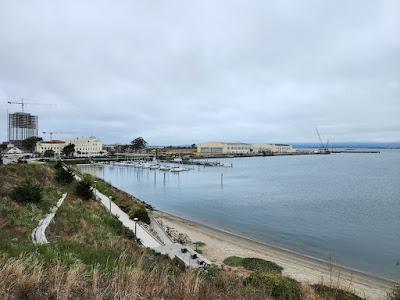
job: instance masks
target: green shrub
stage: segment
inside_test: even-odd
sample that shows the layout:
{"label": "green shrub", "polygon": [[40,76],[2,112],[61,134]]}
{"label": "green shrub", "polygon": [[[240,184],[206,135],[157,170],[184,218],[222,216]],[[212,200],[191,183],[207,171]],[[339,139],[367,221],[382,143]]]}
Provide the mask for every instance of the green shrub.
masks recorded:
{"label": "green shrub", "polygon": [[213,266],[210,266],[206,269],[205,276],[210,278],[214,278],[219,274],[219,270],[218,270],[217,266],[211,265]]}
{"label": "green shrub", "polygon": [[317,294],[323,299],[342,300],[362,300],[365,298],[362,298],[349,291],[347,291],[334,287],[324,286],[326,285],[320,284],[314,284],[312,286]]}
{"label": "green shrub", "polygon": [[51,150],[45,150],[44,154],[42,155],[47,158],[51,158],[55,156],[55,152],[54,151],[50,149]]}
{"label": "green shrub", "polygon": [[224,258],[226,259],[222,262],[226,265],[234,267],[238,267],[243,266],[242,261],[243,263],[243,258],[236,256],[231,256],[226,258]]}
{"label": "green shrub", "polygon": [[59,160],[55,163],[54,167],[55,169],[59,169],[63,167],[61,166],[63,166],[61,161]]}
{"label": "green shrub", "polygon": [[10,197],[16,201],[20,203],[38,203],[42,200],[43,196],[42,193],[43,191],[40,185],[34,184],[31,180],[27,180],[20,185],[15,187],[11,192]]}
{"label": "green shrub", "polygon": [[138,220],[147,224],[150,224],[150,219],[146,209],[142,206],[137,207],[139,208],[134,209],[129,212],[129,216],[131,219],[136,218],[140,219]]}
{"label": "green shrub", "polygon": [[282,267],[273,262],[258,258],[243,258],[235,256],[229,256],[231,257],[227,257],[224,261],[224,265],[225,264],[229,266],[236,267],[242,266],[248,270],[255,271],[260,271],[276,273],[281,273],[283,269]]}
{"label": "green shrub", "polygon": [[59,183],[63,184],[67,184],[71,183],[74,179],[74,176],[72,172],[61,167],[56,169],[56,179]]}
{"label": "green shrub", "polygon": [[193,245],[195,247],[195,251],[200,254],[204,253],[203,252],[201,248],[200,250],[200,248],[206,245],[205,243],[201,241],[196,241],[198,242],[194,242]]}
{"label": "green shrub", "polygon": [[77,195],[84,199],[84,200],[88,200],[93,197],[92,187],[91,186],[89,182],[85,180],[81,180],[83,181],[78,182],[75,190]]}
{"label": "green shrub", "polygon": [[258,271],[252,273],[248,279],[250,285],[260,292],[266,293],[277,299],[300,299],[301,293],[301,287],[300,283],[290,278],[277,273],[273,273]]}
{"label": "green shrub", "polygon": [[244,258],[242,262],[243,267],[249,270],[254,271],[260,271],[277,273],[281,273],[283,269],[284,268],[280,266],[273,262],[265,260],[258,258]]}

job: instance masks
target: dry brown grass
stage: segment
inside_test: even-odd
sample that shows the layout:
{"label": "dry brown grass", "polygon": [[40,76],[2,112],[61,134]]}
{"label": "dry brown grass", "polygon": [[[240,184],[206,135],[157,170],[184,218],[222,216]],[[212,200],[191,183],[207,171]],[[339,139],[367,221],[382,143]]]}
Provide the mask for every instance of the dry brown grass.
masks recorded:
{"label": "dry brown grass", "polygon": [[0,196],[5,196],[10,189],[15,186],[27,179],[31,180],[36,184],[43,186],[52,187],[58,186],[54,178],[54,170],[48,165],[2,165],[0,168]]}
{"label": "dry brown grass", "polygon": [[237,290],[226,291],[214,285],[210,280],[203,278],[199,272],[191,271],[172,276],[168,271],[156,268],[149,272],[142,270],[140,263],[134,267],[125,263],[125,257],[121,256],[115,269],[110,272],[101,271],[97,267],[87,271],[84,265],[78,264],[68,267],[63,266],[59,263],[49,267],[44,265],[32,256],[9,259],[0,258],[0,295],[5,299],[86,299],[220,299],[247,299],[266,298],[259,296],[243,295]]}

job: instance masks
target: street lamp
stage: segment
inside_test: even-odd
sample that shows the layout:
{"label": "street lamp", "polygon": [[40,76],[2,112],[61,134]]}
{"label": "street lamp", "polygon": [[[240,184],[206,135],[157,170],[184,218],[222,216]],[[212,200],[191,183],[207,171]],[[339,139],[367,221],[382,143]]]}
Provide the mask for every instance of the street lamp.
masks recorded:
{"label": "street lamp", "polygon": [[94,194],[96,201],[97,199],[97,192],[96,194],[97,186],[97,180],[94,180]]}
{"label": "street lamp", "polygon": [[135,222],[135,237],[137,240],[137,226],[138,218],[137,217],[133,219]]}
{"label": "street lamp", "polygon": [[111,208],[112,198],[114,197],[110,196],[109,195],[109,201],[110,199],[109,205],[110,203],[109,209],[111,215]]}

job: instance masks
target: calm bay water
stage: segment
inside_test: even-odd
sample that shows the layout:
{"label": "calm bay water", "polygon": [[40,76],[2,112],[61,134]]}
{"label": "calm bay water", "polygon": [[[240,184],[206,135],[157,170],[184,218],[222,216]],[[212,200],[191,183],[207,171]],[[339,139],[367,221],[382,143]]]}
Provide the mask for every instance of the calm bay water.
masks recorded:
{"label": "calm bay water", "polygon": [[[245,158],[232,158],[220,161],[233,164],[233,168],[211,168],[195,167],[192,171],[176,174],[153,170],[119,166],[81,166],[83,171],[94,174],[162,210],[265,243],[279,246],[319,258],[332,260],[337,263],[394,280],[398,279],[400,269],[394,265],[400,258],[400,150],[385,150],[380,154],[346,154]],[[223,184],[221,184],[221,173],[223,173]]]}

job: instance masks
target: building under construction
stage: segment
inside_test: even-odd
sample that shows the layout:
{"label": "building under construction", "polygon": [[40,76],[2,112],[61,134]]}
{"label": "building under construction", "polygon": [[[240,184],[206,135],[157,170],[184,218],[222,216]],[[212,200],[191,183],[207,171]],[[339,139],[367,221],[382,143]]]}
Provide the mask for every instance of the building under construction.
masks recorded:
{"label": "building under construction", "polygon": [[21,145],[22,141],[26,139],[34,136],[38,136],[38,117],[32,115],[28,113],[20,112],[12,113],[8,114],[8,139],[9,143],[16,145]]}

